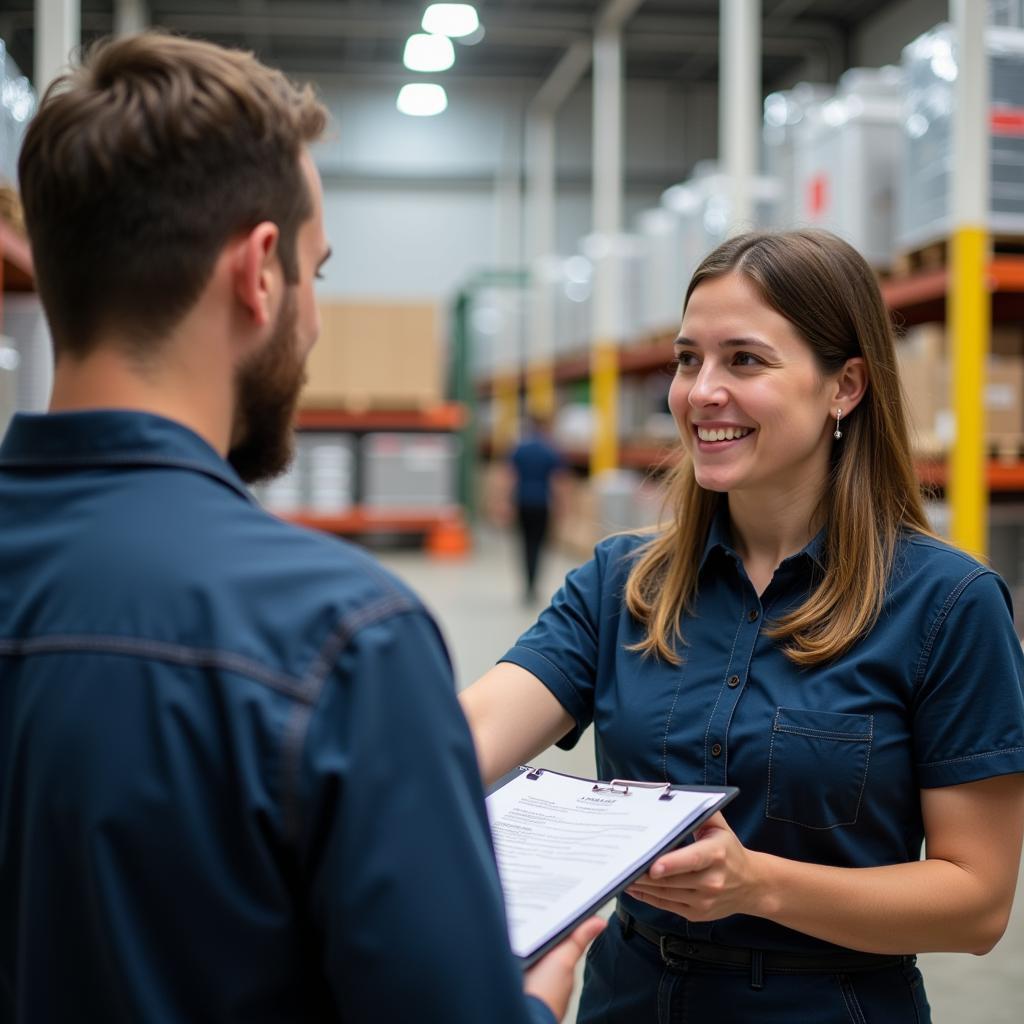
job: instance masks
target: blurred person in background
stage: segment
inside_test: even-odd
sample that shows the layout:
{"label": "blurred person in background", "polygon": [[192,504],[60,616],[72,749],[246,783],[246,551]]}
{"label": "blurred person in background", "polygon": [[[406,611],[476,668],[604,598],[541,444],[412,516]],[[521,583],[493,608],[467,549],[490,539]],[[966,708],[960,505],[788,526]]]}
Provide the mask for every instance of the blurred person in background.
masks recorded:
{"label": "blurred person in background", "polygon": [[278,474],[291,458],[293,417],[308,355],[320,328],[313,283],[328,255],[320,180],[308,150],[326,123],[320,102],[247,54],[172,36],[145,34],[102,44],[48,90],[25,138],[19,173],[39,289],[56,347],[56,376],[49,414],[16,416],[0,448],[0,1017],[11,1022],[273,1022],[296,1021],[551,1022],[567,1009],[574,963],[601,924],[593,919],[524,976],[512,954],[471,737],[455,697],[451,666],[437,627],[414,594],[355,547],[281,523],[254,504],[245,484]]}
{"label": "blurred person in background", "polygon": [[510,496],[510,506],[520,545],[524,604],[533,605],[537,599],[537,581],[543,550],[554,525],[563,513],[566,463],[551,437],[550,423],[546,418],[532,414],[527,417],[523,436],[508,456],[509,479],[506,486]]}
{"label": "blurred person in background", "polygon": [[689,845],[663,856],[619,899],[615,918],[588,954],[579,1024],[636,1024],[677,1019],[830,1024],[926,1024],[931,1015],[914,954],[927,951],[986,953],[1005,930],[1016,886],[1024,825],[1024,665],[1005,583],[985,565],[934,536],[926,519],[911,455],[890,319],[869,266],[848,244],[822,231],[740,234],[717,248],[698,267],[686,295],[669,402],[682,441],[682,457],[670,476],[668,526],[602,540],[590,562],[570,573],[549,606],[495,668],[462,694],[486,781],[533,758],[551,743],[570,749],[593,722],[599,777],[740,787],[740,795]]}

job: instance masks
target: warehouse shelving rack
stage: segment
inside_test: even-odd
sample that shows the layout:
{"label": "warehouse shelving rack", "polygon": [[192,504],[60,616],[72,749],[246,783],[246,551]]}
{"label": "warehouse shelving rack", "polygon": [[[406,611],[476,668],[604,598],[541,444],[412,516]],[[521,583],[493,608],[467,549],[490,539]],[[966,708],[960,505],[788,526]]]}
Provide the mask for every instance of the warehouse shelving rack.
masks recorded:
{"label": "warehouse shelving rack", "polygon": [[[414,534],[424,536],[426,552],[439,556],[460,556],[469,550],[470,542],[464,501],[452,505],[436,507],[371,508],[358,505],[342,513],[326,514],[303,510],[283,514],[281,518],[298,525],[340,535],[359,536],[378,534]],[[355,434],[382,431],[409,433],[425,432],[438,433],[464,431],[468,419],[466,407],[459,402],[449,402],[419,410],[409,409],[306,409],[299,412],[295,427],[301,431],[336,431]]]}
{"label": "warehouse shelving rack", "polygon": [[[945,267],[918,271],[885,279],[880,285],[883,298],[898,324],[903,327],[930,322],[943,322],[947,319],[946,306],[951,284],[951,270]],[[1024,323],[1024,256],[999,255],[988,260],[986,272],[987,287],[991,297],[993,323]],[[672,331],[634,345],[625,345],[617,349],[619,374],[634,375],[664,372],[671,364]],[[649,444],[622,442],[618,463],[624,468],[655,470],[670,466],[679,453],[675,447],[653,442]],[[988,459],[985,472],[989,489],[998,493],[1024,493],[1024,460],[1017,458]],[[589,353],[583,352],[555,360],[554,379],[562,385],[589,379],[591,365]],[[922,485],[932,490],[942,490],[948,482],[947,459],[919,457],[916,468]],[[565,456],[575,467],[584,468],[589,464],[590,452],[570,449]],[[493,381],[477,381],[476,393],[482,397],[490,392]],[[524,372],[519,379],[519,387],[524,389],[526,376]]]}

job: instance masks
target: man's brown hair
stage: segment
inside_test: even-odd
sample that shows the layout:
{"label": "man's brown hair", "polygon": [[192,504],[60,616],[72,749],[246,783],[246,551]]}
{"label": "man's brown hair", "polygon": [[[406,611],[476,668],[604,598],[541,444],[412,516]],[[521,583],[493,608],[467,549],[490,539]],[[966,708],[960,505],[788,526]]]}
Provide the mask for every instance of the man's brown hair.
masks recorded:
{"label": "man's brown hair", "polygon": [[113,330],[137,343],[140,355],[172,329],[198,298],[225,243],[267,220],[279,227],[278,253],[287,281],[297,281],[296,235],[313,210],[299,161],[302,147],[320,137],[327,114],[308,87],[297,89],[280,72],[264,66],[253,55],[154,31],[94,45],[78,67],[51,84],[28,130],[19,161],[20,185],[35,266],[37,287],[48,316],[57,354],[86,355],[102,331]]}

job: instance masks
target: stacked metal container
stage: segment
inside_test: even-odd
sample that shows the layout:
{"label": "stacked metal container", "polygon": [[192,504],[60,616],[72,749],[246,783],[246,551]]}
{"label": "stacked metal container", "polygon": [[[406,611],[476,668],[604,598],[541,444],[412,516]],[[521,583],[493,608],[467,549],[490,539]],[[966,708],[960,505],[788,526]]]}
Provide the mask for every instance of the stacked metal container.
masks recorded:
{"label": "stacked metal container", "polygon": [[673,209],[663,206],[645,211],[638,216],[636,224],[641,247],[641,256],[643,267],[640,284],[639,328],[641,333],[648,336],[662,333],[675,327],[679,319],[685,282],[680,235],[680,217]]}
{"label": "stacked metal container", "polygon": [[[37,299],[33,296],[5,296],[5,313],[0,336],[0,436],[4,432],[11,417],[18,409],[31,411],[44,408],[48,399],[52,369],[49,334]],[[18,220],[16,192],[17,163],[23,137],[36,105],[35,94],[29,82],[7,52],[5,44],[0,39],[0,189],[4,193],[0,198],[9,200],[12,212]]]}
{"label": "stacked metal container", "polygon": [[13,185],[17,180],[17,161],[27,124],[35,110],[36,103],[35,94],[30,83],[7,52],[5,44],[0,39],[0,180]]}
{"label": "stacked metal container", "polygon": [[[908,84],[905,126],[907,154],[904,171],[898,243],[902,248],[913,248],[947,236],[951,228],[950,213],[953,90],[958,68],[955,37],[952,27],[944,23],[921,36],[903,50],[902,62]],[[986,32],[991,84],[990,135],[990,206],[988,226],[993,232],[1024,233],[1024,29],[990,26]]]}
{"label": "stacked metal container", "polygon": [[641,240],[635,235],[624,233],[614,234],[594,233],[585,237],[580,244],[581,252],[593,267],[593,288],[589,299],[592,317],[594,302],[608,303],[613,312],[605,326],[605,337],[597,339],[598,331],[593,320],[587,326],[587,338],[623,344],[636,338],[641,333],[642,311],[642,279],[644,271]]}
{"label": "stacked metal container", "polygon": [[297,434],[295,458],[286,472],[274,480],[254,488],[256,495],[268,510],[280,515],[303,512],[325,515],[338,515],[349,511],[355,501],[355,460],[356,438],[348,433],[325,431],[310,431]]}
{"label": "stacked metal container", "polygon": [[[695,167],[691,178],[680,185],[672,186],[663,195],[661,203],[677,213],[681,220],[680,231],[683,285],[680,295],[681,299],[692,272],[706,255],[724,241],[733,232],[732,185],[728,176],[722,173],[715,161],[701,161]],[[767,176],[756,176],[752,183],[754,210],[751,222],[737,226],[742,230],[753,230],[770,226],[776,219],[776,209],[779,197],[779,182]]]}
{"label": "stacked metal container", "polygon": [[823,101],[807,99],[802,116],[794,128],[792,195],[797,197],[793,220],[788,226],[812,226],[832,231],[852,244],[874,267],[889,267],[896,251],[895,213],[903,163],[903,73],[899,67],[888,66],[876,69],[855,67],[841,76],[835,95]]}
{"label": "stacked metal container", "polygon": [[47,322],[38,296],[33,293],[6,293],[3,304],[3,332],[0,336],[0,435],[5,430],[8,421],[15,411],[42,411],[47,407],[52,386],[53,372],[52,342]]}
{"label": "stacked metal container", "polygon": [[447,508],[457,506],[457,473],[461,439],[456,435],[437,433],[405,433],[381,432],[366,434],[361,440],[363,475],[362,503],[368,512],[391,513],[398,509],[410,510]]}
{"label": "stacked metal container", "polygon": [[809,83],[800,83],[790,90],[773,93],[766,97],[764,104],[763,159],[766,175],[779,181],[779,196],[774,212],[772,226],[786,229],[801,224],[801,198],[798,187],[796,150],[798,137],[807,129],[807,121],[820,118],[822,108],[835,94],[833,87]]}
{"label": "stacked metal container", "polygon": [[565,356],[585,349],[590,341],[592,325],[591,302],[593,283],[593,265],[583,254],[577,254],[561,261],[551,277],[550,284],[553,293],[552,304],[554,319],[554,344],[556,356]]}

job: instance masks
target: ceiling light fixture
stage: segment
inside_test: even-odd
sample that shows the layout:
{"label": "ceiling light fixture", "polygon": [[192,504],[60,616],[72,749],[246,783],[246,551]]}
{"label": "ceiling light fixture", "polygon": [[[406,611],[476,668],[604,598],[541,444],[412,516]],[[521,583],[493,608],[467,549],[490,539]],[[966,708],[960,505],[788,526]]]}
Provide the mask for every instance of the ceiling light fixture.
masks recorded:
{"label": "ceiling light fixture", "polygon": [[471,35],[478,30],[480,24],[476,10],[472,4],[439,3],[428,6],[423,16],[422,25],[425,32],[455,38]]}
{"label": "ceiling light fixture", "polygon": [[403,61],[407,69],[420,72],[438,72],[446,70],[452,66],[455,59],[454,48],[448,36],[418,33],[409,37],[405,46]]}
{"label": "ceiling light fixture", "polygon": [[447,107],[447,96],[445,90],[440,85],[432,83],[414,83],[404,85],[401,89],[397,99],[397,108],[401,113],[411,116],[432,116],[442,113]]}

